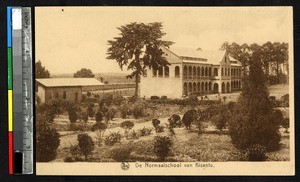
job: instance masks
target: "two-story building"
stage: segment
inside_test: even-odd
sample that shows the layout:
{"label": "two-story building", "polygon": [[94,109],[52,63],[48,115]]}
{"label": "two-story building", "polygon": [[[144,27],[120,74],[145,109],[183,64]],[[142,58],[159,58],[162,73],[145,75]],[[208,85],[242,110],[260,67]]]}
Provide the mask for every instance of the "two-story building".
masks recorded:
{"label": "two-story building", "polygon": [[242,67],[241,62],[229,56],[227,51],[204,51],[181,48],[174,48],[170,49],[163,47],[164,55],[170,64],[169,66],[161,67],[157,70],[147,70],[147,74],[142,76],[140,86],[140,96],[148,98],[152,96],[166,96],[169,98],[180,98],[183,96],[187,96],[191,94],[202,95],[217,93],[228,93],[233,91],[237,91],[241,89],[241,83]]}

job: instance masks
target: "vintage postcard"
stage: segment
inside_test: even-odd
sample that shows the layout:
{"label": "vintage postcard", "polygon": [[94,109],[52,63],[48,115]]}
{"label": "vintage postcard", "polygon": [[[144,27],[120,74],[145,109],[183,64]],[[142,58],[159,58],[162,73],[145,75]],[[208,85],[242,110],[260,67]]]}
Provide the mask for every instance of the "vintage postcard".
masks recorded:
{"label": "vintage postcard", "polygon": [[35,83],[36,117],[36,171],[38,175],[191,175],[195,176],[210,175],[295,175],[294,116],[293,11],[292,7],[35,7]]}

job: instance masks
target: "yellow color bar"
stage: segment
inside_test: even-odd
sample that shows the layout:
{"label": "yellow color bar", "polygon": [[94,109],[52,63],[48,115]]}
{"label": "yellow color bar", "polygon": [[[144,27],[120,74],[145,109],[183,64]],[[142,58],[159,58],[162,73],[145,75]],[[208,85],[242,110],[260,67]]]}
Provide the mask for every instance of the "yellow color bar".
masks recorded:
{"label": "yellow color bar", "polygon": [[12,90],[8,90],[8,131],[11,132],[13,131],[13,92]]}

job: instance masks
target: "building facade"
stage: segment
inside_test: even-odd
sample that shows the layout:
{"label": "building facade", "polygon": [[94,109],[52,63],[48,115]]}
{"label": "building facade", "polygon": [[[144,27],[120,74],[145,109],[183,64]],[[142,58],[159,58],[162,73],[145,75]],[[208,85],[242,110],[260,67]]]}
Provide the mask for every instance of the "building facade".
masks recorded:
{"label": "building facade", "polygon": [[240,90],[242,85],[241,81],[242,71],[242,66],[240,62],[228,55],[227,51],[204,51],[179,48],[181,49],[168,49],[163,46],[164,55],[170,64],[169,66],[161,67],[157,70],[152,70],[148,69],[146,74],[141,78],[140,89],[140,96],[148,98],[152,96],[166,96],[169,98],[179,98],[193,94],[198,95],[203,95],[221,93],[228,93]]}

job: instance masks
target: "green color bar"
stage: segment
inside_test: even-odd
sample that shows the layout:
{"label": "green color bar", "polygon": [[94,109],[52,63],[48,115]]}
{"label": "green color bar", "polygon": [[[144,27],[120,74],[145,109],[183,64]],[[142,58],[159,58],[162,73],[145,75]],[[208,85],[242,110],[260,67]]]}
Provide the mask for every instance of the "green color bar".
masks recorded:
{"label": "green color bar", "polygon": [[8,50],[7,54],[8,58],[7,56],[8,60],[8,89],[11,90],[12,90],[13,86],[12,81],[12,48],[10,47],[8,47],[7,52]]}

